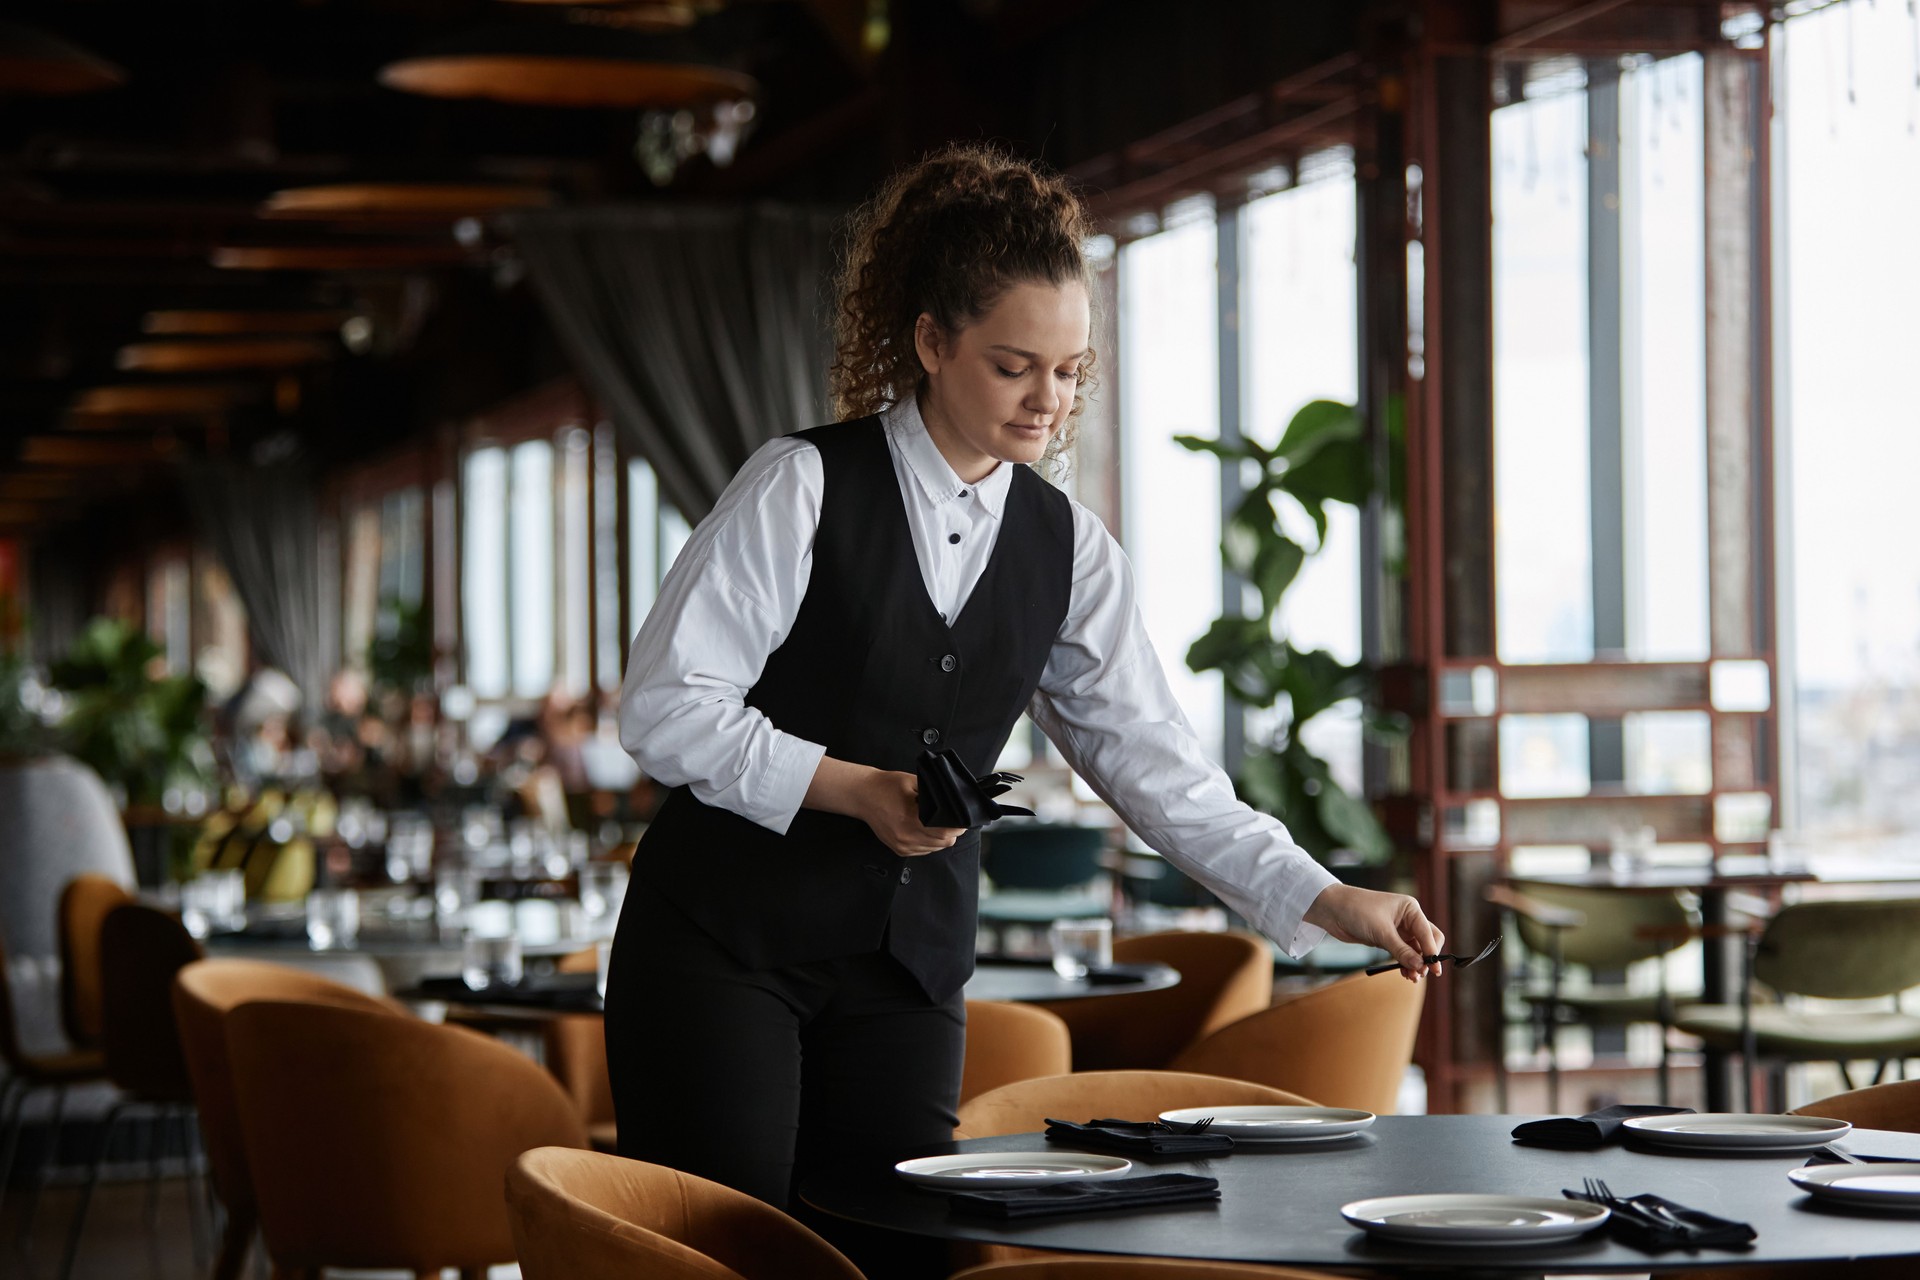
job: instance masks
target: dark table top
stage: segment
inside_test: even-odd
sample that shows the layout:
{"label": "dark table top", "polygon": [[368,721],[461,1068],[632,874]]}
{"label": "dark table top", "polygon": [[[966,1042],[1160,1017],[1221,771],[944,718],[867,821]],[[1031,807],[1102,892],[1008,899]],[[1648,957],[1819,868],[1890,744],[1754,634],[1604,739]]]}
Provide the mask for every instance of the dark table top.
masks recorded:
{"label": "dark table top", "polygon": [[[1005,1223],[951,1214],[944,1194],[908,1185],[886,1165],[836,1168],[805,1182],[801,1195],[810,1205],[839,1217],[938,1238],[1095,1253],[1134,1254],[1396,1272],[1609,1273],[1920,1255],[1920,1213],[1841,1209],[1815,1202],[1788,1181],[1787,1171],[1805,1163],[1806,1153],[1737,1155],[1670,1152],[1614,1146],[1595,1151],[1562,1151],[1514,1144],[1509,1131],[1530,1116],[1387,1116],[1353,1139],[1288,1149],[1242,1147],[1223,1159],[1135,1161],[1135,1173],[1190,1171],[1219,1179],[1219,1202]],[[1755,1226],[1759,1237],[1749,1250],[1668,1251],[1654,1256],[1608,1239],[1603,1232],[1553,1247],[1412,1246],[1375,1241],[1340,1217],[1340,1206],[1372,1196],[1447,1192],[1555,1196],[1587,1175],[1606,1179],[1622,1196],[1649,1192]],[[1858,1130],[1844,1144],[1857,1152],[1920,1158],[1920,1135]],[[947,1144],[919,1152],[1059,1150],[1036,1133]]]}
{"label": "dark table top", "polygon": [[1137,964],[1117,965],[1080,979],[1061,979],[1048,962],[1021,963],[981,961],[965,989],[966,999],[977,1000],[1031,1002],[1071,1000],[1163,990],[1179,984],[1179,971],[1165,964]]}

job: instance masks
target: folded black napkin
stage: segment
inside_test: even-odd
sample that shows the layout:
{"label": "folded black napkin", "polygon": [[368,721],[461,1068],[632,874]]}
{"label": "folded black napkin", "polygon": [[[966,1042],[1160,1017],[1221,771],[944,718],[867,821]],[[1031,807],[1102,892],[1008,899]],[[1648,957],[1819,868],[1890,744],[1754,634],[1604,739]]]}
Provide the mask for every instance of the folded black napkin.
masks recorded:
{"label": "folded black napkin", "polygon": [[1050,1141],[1077,1146],[1087,1146],[1133,1155],[1199,1155],[1230,1152],[1235,1145],[1228,1135],[1192,1131],[1186,1126],[1169,1124],[1162,1121],[1132,1121],[1113,1119],[1096,1119],[1083,1123],[1046,1119],[1046,1137]]}
{"label": "folded black napkin", "polygon": [[977,779],[950,748],[937,751],[923,750],[917,762],[919,819],[925,827],[974,828],[1009,815],[1033,816],[1029,809],[995,803],[994,799],[1022,780],[1020,775],[998,772]]}
{"label": "folded black napkin", "polygon": [[1813,1153],[1805,1162],[1804,1167],[1823,1165],[1859,1162],[1870,1163],[1920,1163],[1920,1157],[1870,1154],[1849,1150],[1847,1154],[1851,1160],[1832,1153],[1826,1148],[1821,1148]]}
{"label": "folded black napkin", "polygon": [[958,1193],[948,1196],[951,1210],[957,1213],[1008,1219],[1138,1208],[1157,1205],[1218,1200],[1218,1179],[1191,1174],[1169,1173],[1112,1180],[1074,1180],[1036,1187]]}
{"label": "folded black napkin", "polygon": [[[1749,1244],[1758,1236],[1750,1224],[1726,1219],[1702,1210],[1694,1209],[1649,1192],[1605,1202],[1611,1211],[1607,1226],[1609,1236],[1633,1247],[1656,1253],[1676,1249],[1739,1249]],[[1568,1199],[1586,1199],[1570,1190],[1562,1192]]]}
{"label": "folded black napkin", "polygon": [[1622,1104],[1601,1109],[1579,1117],[1559,1117],[1522,1124],[1511,1131],[1511,1138],[1520,1143],[1564,1149],[1587,1149],[1600,1147],[1615,1139],[1626,1120],[1638,1117],[1693,1113],[1693,1108]]}

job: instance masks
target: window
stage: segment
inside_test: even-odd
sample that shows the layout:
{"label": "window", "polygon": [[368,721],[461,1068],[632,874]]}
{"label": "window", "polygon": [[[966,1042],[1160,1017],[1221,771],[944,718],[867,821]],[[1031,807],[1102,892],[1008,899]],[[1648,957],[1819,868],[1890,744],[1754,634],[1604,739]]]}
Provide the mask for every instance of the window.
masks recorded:
{"label": "window", "polygon": [[508,612],[513,693],[520,697],[540,697],[551,688],[555,675],[556,621],[553,447],[545,440],[529,440],[513,447],[510,454],[510,492],[507,505],[510,566]]}
{"label": "window", "polygon": [[1193,453],[1174,443],[1176,434],[1212,437],[1218,434],[1216,231],[1211,208],[1190,207],[1186,218],[1169,216],[1170,229],[1125,245],[1120,251],[1121,453],[1123,542],[1134,565],[1143,620],[1175,695],[1211,756],[1218,761],[1223,747],[1223,693],[1217,676],[1189,671],[1184,655],[1220,612],[1220,471],[1211,456]]}
{"label": "window", "polygon": [[656,475],[645,459],[629,459],[627,470],[628,502],[629,643],[655,602],[659,585],[691,535],[691,527],[677,510],[659,494]]}
{"label": "window", "polygon": [[575,697],[587,691],[592,660],[591,607],[588,588],[592,566],[591,525],[593,516],[590,491],[592,436],[586,429],[575,426],[561,431],[559,446],[559,508],[560,553],[559,566],[561,642],[558,687]]}
{"label": "window", "polygon": [[499,698],[510,691],[506,622],[507,614],[507,457],[504,449],[489,447],[475,450],[467,456],[464,469],[462,596],[467,683],[477,698]]}

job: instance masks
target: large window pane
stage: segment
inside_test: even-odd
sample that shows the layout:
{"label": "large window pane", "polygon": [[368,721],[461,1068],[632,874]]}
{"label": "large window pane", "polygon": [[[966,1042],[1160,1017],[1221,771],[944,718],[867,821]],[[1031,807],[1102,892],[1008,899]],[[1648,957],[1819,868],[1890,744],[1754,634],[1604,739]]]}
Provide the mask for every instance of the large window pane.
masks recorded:
{"label": "large window pane", "polygon": [[1497,109],[1492,115],[1496,556],[1498,656],[1509,662],[1585,661],[1594,656],[1589,483],[1585,95],[1566,92]]}
{"label": "large window pane", "polygon": [[553,448],[542,439],[516,445],[511,453],[510,540],[511,568],[510,616],[513,693],[524,698],[543,695],[551,686],[555,672],[556,627]]}
{"label": "large window pane", "polygon": [[1920,504],[1911,493],[1920,468],[1920,432],[1915,431],[1913,372],[1920,345],[1920,254],[1914,251],[1915,208],[1920,208],[1920,88],[1915,87],[1915,29],[1908,5],[1852,3],[1789,20],[1783,32],[1785,280],[1776,280],[1775,306],[1784,314],[1789,366],[1791,521],[1792,640],[1797,670],[1798,825],[1830,839],[1915,843],[1920,833],[1920,789],[1913,785],[1920,753]]}
{"label": "large window pane", "polygon": [[467,681],[475,696],[489,698],[504,696],[509,690],[506,577],[507,559],[507,458],[503,448],[480,448],[467,456],[464,477],[462,594]]}
{"label": "large window pane", "polygon": [[1185,665],[1185,653],[1219,612],[1219,471],[1211,456],[1191,453],[1173,442],[1176,434],[1218,435],[1216,228],[1209,212],[1182,225],[1124,246],[1119,265],[1122,419],[1123,540],[1136,572],[1144,622],[1174,691],[1210,754],[1218,760],[1222,747],[1222,691],[1217,676],[1193,674]]}
{"label": "large window pane", "polygon": [[561,652],[560,687],[574,696],[587,690],[591,660],[589,580],[591,559],[590,542],[590,433],[576,426],[561,433],[560,519]]}
{"label": "large window pane", "polygon": [[629,644],[652,607],[662,572],[659,553],[659,503],[657,481],[651,466],[642,459],[633,459],[628,463],[627,474],[629,633],[626,639]]}
{"label": "large window pane", "polygon": [[599,686],[604,690],[617,689],[622,679],[624,650],[620,630],[617,459],[612,424],[602,422],[593,432],[595,583],[596,662]]}

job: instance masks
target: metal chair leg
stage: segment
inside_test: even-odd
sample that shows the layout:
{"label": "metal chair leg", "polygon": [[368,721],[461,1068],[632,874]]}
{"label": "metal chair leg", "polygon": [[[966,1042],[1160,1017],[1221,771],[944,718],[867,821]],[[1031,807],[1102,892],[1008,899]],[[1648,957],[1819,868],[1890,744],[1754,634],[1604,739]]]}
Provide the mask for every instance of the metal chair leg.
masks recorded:
{"label": "metal chair leg", "polygon": [[71,1280],[90,1200],[107,1157],[113,1131],[123,1111],[131,1103],[123,1099],[114,1103],[109,1109],[104,1120],[94,1159],[77,1201],[67,1244],[59,1272],[59,1280]]}
{"label": "metal chair leg", "polygon": [[46,1147],[41,1169],[30,1185],[19,1237],[24,1241],[30,1240],[39,1202],[44,1189],[51,1179],[53,1169],[57,1166],[58,1144],[62,1127],[64,1108],[68,1089],[63,1085],[54,1087],[53,1100]]}
{"label": "metal chair leg", "polygon": [[4,1203],[5,1193],[24,1120],[24,1101],[31,1087],[10,1076],[0,1088],[0,1133],[5,1134],[0,1140],[0,1204]]}
{"label": "metal chair leg", "polygon": [[257,1220],[253,1214],[237,1212],[229,1206],[222,1232],[218,1255],[214,1263],[213,1280],[239,1280],[245,1271],[257,1229]]}

